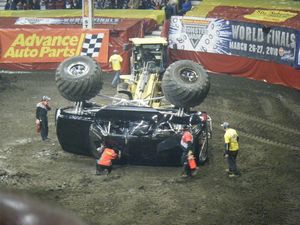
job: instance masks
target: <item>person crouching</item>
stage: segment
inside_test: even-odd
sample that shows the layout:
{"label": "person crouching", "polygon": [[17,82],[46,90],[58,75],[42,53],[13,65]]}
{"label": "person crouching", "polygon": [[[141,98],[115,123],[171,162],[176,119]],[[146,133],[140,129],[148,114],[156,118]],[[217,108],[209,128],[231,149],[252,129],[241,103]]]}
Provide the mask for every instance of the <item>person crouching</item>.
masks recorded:
{"label": "person crouching", "polygon": [[111,173],[112,169],[112,160],[114,160],[118,158],[119,157],[120,159],[120,152],[111,148],[106,147],[105,145],[101,144],[99,151],[101,154],[100,158],[97,160],[96,169],[96,175],[106,174],[107,176]]}

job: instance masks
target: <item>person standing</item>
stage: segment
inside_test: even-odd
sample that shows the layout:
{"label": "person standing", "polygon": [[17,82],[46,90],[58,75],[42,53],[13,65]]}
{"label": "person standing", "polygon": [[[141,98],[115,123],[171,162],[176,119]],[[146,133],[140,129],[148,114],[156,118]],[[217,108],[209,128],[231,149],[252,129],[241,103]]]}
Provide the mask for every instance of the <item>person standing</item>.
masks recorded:
{"label": "person standing", "polygon": [[227,158],[228,166],[230,168],[226,169],[226,173],[227,171],[229,177],[236,177],[240,175],[239,170],[238,172],[236,161],[239,149],[239,137],[237,132],[235,129],[231,128],[230,127],[228,122],[223,122],[221,125],[225,131],[224,138],[224,143],[225,141],[224,147],[225,145],[224,157]]}
{"label": "person standing", "polygon": [[98,161],[97,159],[96,168],[96,175],[99,175],[105,172],[107,176],[108,175],[111,173],[112,169],[112,160],[116,159],[119,157],[120,159],[120,152],[117,151],[111,148],[106,147],[105,145],[101,144],[100,148],[96,149],[101,153],[101,155]]}
{"label": "person standing", "polygon": [[13,0],[7,0],[4,8],[6,10],[10,10],[11,9],[12,1]]}
{"label": "person standing", "polygon": [[40,102],[37,104],[36,109],[36,126],[37,124],[40,128],[40,132],[42,140],[44,141],[48,140],[48,118],[47,114],[51,109],[50,105],[49,107],[49,102],[51,99],[47,96],[43,96]]}
{"label": "person standing", "polygon": [[117,87],[118,83],[120,83],[120,75],[121,65],[123,61],[123,58],[119,55],[117,50],[114,50],[113,53],[114,54],[110,56],[109,61],[110,65],[112,68],[114,72],[114,77],[112,82],[112,86],[115,87]]}
{"label": "person standing", "polygon": [[171,18],[171,16],[176,15],[178,10],[178,0],[169,0],[166,5],[165,7],[165,11],[166,17],[167,20]]}
{"label": "person standing", "polygon": [[140,0],[129,0],[128,5],[129,9],[138,9],[138,8],[140,5]]}
{"label": "person standing", "polygon": [[181,162],[183,167],[183,172],[182,176],[185,177],[192,177],[192,170],[190,167],[189,160],[190,158],[193,154],[193,137],[191,133],[189,131],[187,126],[184,126],[183,129],[183,134],[181,138],[181,142],[180,143],[182,150]]}
{"label": "person standing", "polygon": [[184,15],[189,11],[192,9],[192,5],[190,0],[186,0],[182,3],[181,8],[178,12],[178,16],[179,15],[183,16]]}

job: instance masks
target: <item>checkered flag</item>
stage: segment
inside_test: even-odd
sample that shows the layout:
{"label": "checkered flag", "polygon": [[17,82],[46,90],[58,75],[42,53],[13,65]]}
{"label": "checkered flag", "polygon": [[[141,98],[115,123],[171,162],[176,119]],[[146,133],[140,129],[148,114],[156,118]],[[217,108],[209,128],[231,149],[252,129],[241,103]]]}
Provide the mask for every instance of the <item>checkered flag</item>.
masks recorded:
{"label": "checkered flag", "polygon": [[89,34],[87,33],[85,37],[84,44],[83,42],[82,50],[80,55],[94,57],[98,57],[99,55],[100,49],[102,44],[103,36],[104,38],[104,33],[93,34]]}

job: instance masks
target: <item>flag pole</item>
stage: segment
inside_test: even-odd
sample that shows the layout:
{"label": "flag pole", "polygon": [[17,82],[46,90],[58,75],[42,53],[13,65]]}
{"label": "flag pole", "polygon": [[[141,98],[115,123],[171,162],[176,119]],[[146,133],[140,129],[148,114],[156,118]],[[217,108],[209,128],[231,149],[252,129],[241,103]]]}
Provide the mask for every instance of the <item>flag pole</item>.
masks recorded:
{"label": "flag pole", "polygon": [[82,0],[82,25],[83,29],[92,29],[94,26],[93,17],[94,19],[94,0]]}

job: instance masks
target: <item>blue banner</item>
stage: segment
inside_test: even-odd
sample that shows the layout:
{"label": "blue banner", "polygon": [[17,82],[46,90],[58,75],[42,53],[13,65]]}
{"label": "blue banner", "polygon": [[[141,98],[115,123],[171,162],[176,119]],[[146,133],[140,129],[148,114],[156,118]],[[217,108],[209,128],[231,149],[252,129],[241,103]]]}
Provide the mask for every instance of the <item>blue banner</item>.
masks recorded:
{"label": "blue banner", "polygon": [[295,62],[295,66],[299,69],[300,69],[300,31],[298,31],[297,35],[296,50]]}
{"label": "blue banner", "polygon": [[220,19],[215,19],[192,17],[180,17],[176,16],[171,18],[171,21],[169,33],[169,40],[170,48],[174,48],[192,51],[196,51],[213,53],[230,55],[234,55],[270,61],[283,64],[287,64],[295,67],[299,66],[299,58],[298,54],[296,55],[299,51],[300,36],[298,31],[294,29],[282,27],[268,27],[261,24],[237,21],[232,21]]}

